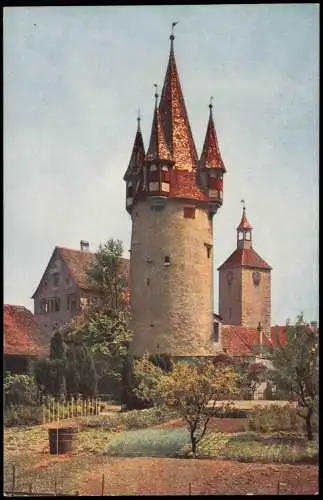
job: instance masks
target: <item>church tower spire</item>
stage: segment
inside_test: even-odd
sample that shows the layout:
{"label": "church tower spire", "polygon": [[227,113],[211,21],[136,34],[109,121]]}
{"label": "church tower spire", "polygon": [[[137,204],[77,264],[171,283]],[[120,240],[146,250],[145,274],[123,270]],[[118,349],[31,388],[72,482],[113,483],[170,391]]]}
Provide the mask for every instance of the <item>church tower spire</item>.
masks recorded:
{"label": "church tower spire", "polygon": [[242,216],[239,226],[237,228],[237,248],[245,249],[249,249],[252,248],[252,230],[253,228],[248,221],[246,214],[245,202],[242,200],[243,205],[243,209]]}

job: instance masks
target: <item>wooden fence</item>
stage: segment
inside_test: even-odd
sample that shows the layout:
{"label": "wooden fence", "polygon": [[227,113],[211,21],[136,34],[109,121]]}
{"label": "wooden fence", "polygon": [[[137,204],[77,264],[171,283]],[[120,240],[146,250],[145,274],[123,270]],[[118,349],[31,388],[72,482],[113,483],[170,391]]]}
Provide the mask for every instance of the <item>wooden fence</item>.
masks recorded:
{"label": "wooden fence", "polygon": [[90,399],[85,400],[80,398],[71,398],[71,400],[65,401],[61,401],[49,400],[46,405],[42,405],[42,420],[43,424],[54,422],[59,422],[60,420],[72,418],[77,417],[85,417],[91,415],[99,415],[102,402],[100,398],[96,398]]}

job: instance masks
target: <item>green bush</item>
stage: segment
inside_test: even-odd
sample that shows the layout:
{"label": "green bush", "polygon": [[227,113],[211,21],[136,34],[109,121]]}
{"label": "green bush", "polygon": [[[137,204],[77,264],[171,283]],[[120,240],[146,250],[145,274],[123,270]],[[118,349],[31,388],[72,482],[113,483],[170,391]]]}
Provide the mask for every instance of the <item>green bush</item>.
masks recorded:
{"label": "green bush", "polygon": [[297,414],[297,409],[287,406],[272,405],[267,407],[255,407],[253,410],[249,412],[247,423],[249,430],[264,433],[271,433],[276,431],[280,431],[303,432],[304,428],[304,419]]}
{"label": "green bush", "polygon": [[3,385],[5,400],[5,407],[20,405],[32,405],[37,404],[37,387],[35,379],[32,375],[20,374],[13,374],[9,372],[6,372]]}
{"label": "green bush", "polygon": [[[198,451],[197,456],[201,458],[209,458],[218,457],[224,448],[230,440],[230,435],[225,433],[217,432],[207,432],[202,439],[198,444]],[[192,448],[190,443],[187,443],[179,452],[175,453],[178,458],[188,458],[193,457]]]}
{"label": "green bush", "polygon": [[16,405],[5,408],[4,415],[4,427],[21,426],[25,426],[40,425],[42,422],[42,414],[41,407],[38,407],[30,405]]}
{"label": "green bush", "polygon": [[289,439],[269,438],[265,439],[260,436],[252,436],[249,432],[241,435],[232,435],[227,445],[221,450],[221,458],[246,462],[279,463],[316,463],[318,460],[318,442],[313,442],[309,444],[305,440]]}
{"label": "green bush", "polygon": [[249,413],[250,413],[250,410],[241,409],[232,407],[227,407],[229,408],[223,407],[216,407],[216,408],[208,410],[208,414],[211,416],[219,418],[247,418]]}
{"label": "green bush", "polygon": [[110,440],[106,449],[106,454],[110,456],[127,457],[141,456],[144,457],[173,457],[183,446],[189,442],[189,432],[185,429],[159,429],[150,428],[133,431],[128,431],[120,433]]}

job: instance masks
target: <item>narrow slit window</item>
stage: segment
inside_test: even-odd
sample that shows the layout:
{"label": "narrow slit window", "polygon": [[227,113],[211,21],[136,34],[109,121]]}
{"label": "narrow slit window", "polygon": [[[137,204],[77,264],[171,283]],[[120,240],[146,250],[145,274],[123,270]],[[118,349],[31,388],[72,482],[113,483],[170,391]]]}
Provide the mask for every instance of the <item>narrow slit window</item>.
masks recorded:
{"label": "narrow slit window", "polygon": [[164,266],[169,266],[170,264],[170,256],[165,256],[164,259]]}
{"label": "narrow slit window", "polygon": [[150,286],[150,279],[148,276],[146,279],[146,285],[149,286]]}

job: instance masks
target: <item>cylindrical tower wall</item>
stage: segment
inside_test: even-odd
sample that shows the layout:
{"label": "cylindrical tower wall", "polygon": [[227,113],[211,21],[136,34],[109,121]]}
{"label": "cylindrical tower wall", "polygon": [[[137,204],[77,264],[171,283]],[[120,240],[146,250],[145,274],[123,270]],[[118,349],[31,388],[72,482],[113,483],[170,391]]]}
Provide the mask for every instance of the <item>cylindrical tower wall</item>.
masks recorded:
{"label": "cylindrical tower wall", "polygon": [[[211,355],[214,349],[213,332],[213,255],[212,220],[209,216],[207,206],[200,206],[193,201],[186,201],[179,199],[167,199],[162,207],[153,207],[151,199],[137,201],[132,212],[132,236],[131,243],[130,276],[133,339],[132,348],[133,354],[142,355],[145,351],[152,354],[166,352],[174,356],[190,356]],[[184,207],[195,207],[195,215],[190,209],[184,213]]]}

